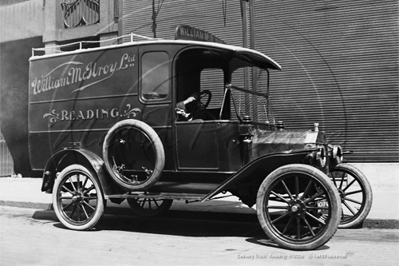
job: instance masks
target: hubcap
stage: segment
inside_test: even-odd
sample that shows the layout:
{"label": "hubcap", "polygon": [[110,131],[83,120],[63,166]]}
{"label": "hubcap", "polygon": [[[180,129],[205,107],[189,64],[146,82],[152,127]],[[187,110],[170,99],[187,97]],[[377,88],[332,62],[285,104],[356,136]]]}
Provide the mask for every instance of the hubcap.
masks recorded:
{"label": "hubcap", "polygon": [[78,203],[82,201],[83,197],[82,193],[80,192],[78,192],[72,196],[72,201],[76,203]]}
{"label": "hubcap", "polygon": [[300,216],[301,216],[306,208],[306,207],[302,200],[296,199],[292,201],[289,204],[288,208],[291,214],[291,215]]}

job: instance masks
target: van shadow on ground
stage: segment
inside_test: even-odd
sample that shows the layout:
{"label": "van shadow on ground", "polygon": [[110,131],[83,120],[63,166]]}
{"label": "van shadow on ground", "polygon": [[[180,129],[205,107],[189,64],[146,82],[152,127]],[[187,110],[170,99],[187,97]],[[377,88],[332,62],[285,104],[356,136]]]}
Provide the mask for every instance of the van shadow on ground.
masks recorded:
{"label": "van shadow on ground", "polygon": [[[170,210],[162,216],[149,218],[136,216],[127,208],[121,208],[107,207],[105,213],[93,230],[114,230],[138,232],[170,235],[206,237],[229,236],[255,237],[266,238],[266,237],[258,222],[256,215],[246,214],[207,212]],[[31,218],[41,220],[50,220],[57,222],[54,226],[61,228],[65,228],[58,220],[54,212],[49,210],[37,210]]]}

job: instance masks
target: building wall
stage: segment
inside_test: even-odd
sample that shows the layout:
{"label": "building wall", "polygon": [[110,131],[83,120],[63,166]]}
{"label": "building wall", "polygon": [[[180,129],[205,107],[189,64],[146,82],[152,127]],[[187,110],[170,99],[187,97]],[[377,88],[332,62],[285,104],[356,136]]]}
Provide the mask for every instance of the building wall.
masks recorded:
{"label": "building wall", "polygon": [[1,130],[0,145],[0,176],[9,176],[20,173],[25,176],[31,176],[38,175],[31,171],[30,166],[28,152],[27,106],[28,102],[28,75],[29,65],[28,60],[31,54],[32,47],[42,47],[43,23],[43,17],[44,1],[40,0],[32,0],[28,1],[18,0],[7,0],[0,3],[0,126]]}
{"label": "building wall", "polygon": [[34,176],[39,174],[31,172],[28,149],[28,93],[29,71],[29,59],[32,47],[42,47],[43,45],[41,36],[13,41],[0,43],[0,120],[1,130],[14,162],[15,173],[20,173],[24,176]]}
{"label": "building wall", "polygon": [[4,1],[0,7],[0,43],[5,42],[34,37],[43,35],[43,13],[42,11],[45,7],[45,1],[41,0],[32,0],[28,1]]}

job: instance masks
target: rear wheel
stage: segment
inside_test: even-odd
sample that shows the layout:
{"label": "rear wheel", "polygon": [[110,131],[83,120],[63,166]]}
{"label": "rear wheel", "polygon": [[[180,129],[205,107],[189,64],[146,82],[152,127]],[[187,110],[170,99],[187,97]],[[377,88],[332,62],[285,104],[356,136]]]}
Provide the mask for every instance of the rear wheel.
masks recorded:
{"label": "rear wheel", "polygon": [[94,172],[81,165],[75,164],[76,165],[71,165],[62,170],[55,182],[53,192],[53,205],[55,213],[60,222],[69,229],[80,230],[88,230],[95,226],[102,216],[104,212],[104,206],[105,202],[98,179]]}
{"label": "rear wheel", "polygon": [[370,184],[362,172],[353,166],[348,164],[339,164],[330,172],[330,176],[332,179],[334,184],[338,189],[340,195],[342,206],[342,219],[339,228],[352,228],[361,225],[368,215],[372,205],[372,192]]}
{"label": "rear wheel", "polygon": [[333,236],[337,229],[341,218],[341,207],[338,193],[331,181],[323,172],[311,166],[299,164],[293,164],[280,167],[267,176],[260,186],[257,197],[257,212],[259,221],[267,236],[281,247],[296,250],[310,250],[315,249],[325,244]]}
{"label": "rear wheel", "polygon": [[154,217],[159,216],[163,214],[169,210],[174,200],[168,199],[143,198],[137,199],[139,198],[128,198],[127,201],[131,209],[135,215],[143,217]]}
{"label": "rear wheel", "polygon": [[105,138],[103,146],[103,156],[105,165],[112,178],[122,187],[129,191],[142,190],[148,189],[158,181],[164,168],[165,160],[164,149],[161,140],[155,131],[148,125],[142,121],[131,119],[118,122],[110,129]]}

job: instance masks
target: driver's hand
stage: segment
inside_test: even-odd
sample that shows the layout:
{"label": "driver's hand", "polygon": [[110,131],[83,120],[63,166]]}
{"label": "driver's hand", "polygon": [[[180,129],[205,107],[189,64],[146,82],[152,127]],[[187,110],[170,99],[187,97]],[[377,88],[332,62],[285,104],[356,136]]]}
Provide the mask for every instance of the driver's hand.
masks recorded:
{"label": "driver's hand", "polygon": [[177,114],[181,115],[186,118],[188,118],[190,114],[185,112],[185,110],[178,108],[175,109]]}

